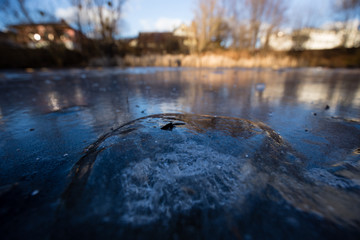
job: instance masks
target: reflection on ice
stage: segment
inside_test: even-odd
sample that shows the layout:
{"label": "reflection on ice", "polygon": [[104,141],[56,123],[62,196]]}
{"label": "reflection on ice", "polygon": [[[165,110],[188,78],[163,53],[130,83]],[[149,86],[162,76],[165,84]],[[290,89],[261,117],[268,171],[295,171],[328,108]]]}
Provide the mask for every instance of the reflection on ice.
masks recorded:
{"label": "reflection on ice", "polygon": [[266,84],[264,83],[258,83],[255,85],[255,89],[260,92],[263,92],[265,90],[266,86]]}
{"label": "reflection on ice", "polygon": [[52,111],[56,111],[60,109],[60,107],[58,97],[56,92],[50,92],[48,95],[48,103],[51,110]]}

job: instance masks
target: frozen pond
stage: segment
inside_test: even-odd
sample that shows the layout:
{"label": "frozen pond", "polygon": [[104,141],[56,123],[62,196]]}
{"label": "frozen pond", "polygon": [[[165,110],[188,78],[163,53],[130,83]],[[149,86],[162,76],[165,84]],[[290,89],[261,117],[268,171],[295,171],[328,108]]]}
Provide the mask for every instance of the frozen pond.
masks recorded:
{"label": "frozen pond", "polygon": [[109,68],[105,69],[42,70],[29,73],[12,71],[0,72],[0,203],[0,232],[2,239],[19,238],[123,238],[210,239],[277,239],[332,238],[359,239],[360,232],[360,70],[324,69],[206,69],[184,68]]}

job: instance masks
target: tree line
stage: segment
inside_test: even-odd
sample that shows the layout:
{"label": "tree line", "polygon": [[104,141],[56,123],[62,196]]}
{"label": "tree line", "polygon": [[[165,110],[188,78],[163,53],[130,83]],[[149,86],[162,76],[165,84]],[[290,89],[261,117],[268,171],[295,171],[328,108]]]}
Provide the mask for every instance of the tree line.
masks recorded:
{"label": "tree line", "polygon": [[[109,42],[114,40],[121,30],[123,7],[125,0],[62,0],[68,7],[69,15],[74,26],[80,32],[93,38],[100,39]],[[58,6],[55,1],[39,1],[37,2],[33,0],[0,0],[0,12],[5,23],[10,24],[14,24],[23,23],[28,24],[42,22],[54,22],[59,20],[55,13]]]}
{"label": "tree line", "polygon": [[[290,20],[293,20],[294,16],[289,16],[289,9],[292,1],[286,0],[196,0],[194,17],[190,27],[191,37],[195,43],[190,51],[195,52],[209,51],[220,48],[228,48],[237,50],[244,49],[253,50],[260,47],[268,50],[270,37],[284,27],[289,25]],[[107,43],[113,43],[121,33],[123,20],[123,7],[126,0],[62,0],[68,4],[72,13],[72,22],[74,27],[83,34]],[[41,20],[52,21],[57,20],[54,13],[57,6],[54,1],[46,1],[38,6],[29,5],[29,0],[0,0],[0,13],[3,19],[13,23],[17,22],[32,23]],[[331,18],[335,21],[342,21],[344,30],[351,20],[360,17],[360,0],[329,0],[332,9]],[[299,15],[302,20],[301,24],[293,24],[291,27],[295,33],[298,28],[311,26],[311,22],[303,23],[311,15],[317,15],[309,8],[308,11],[300,12]],[[302,39],[302,35],[297,38]]]}
{"label": "tree line", "polygon": [[[197,43],[192,50],[197,52],[210,51],[218,48],[243,49],[253,50],[260,47],[263,49],[269,49],[269,42],[271,35],[278,32],[282,27],[292,28],[295,40],[300,40],[305,36],[296,36],[300,28],[309,27],[313,27],[314,23],[310,20],[316,18],[316,13],[310,9],[306,11],[297,13],[300,21],[294,21],[294,16],[289,16],[289,10],[291,1],[287,0],[197,0],[197,5],[194,19],[191,26],[194,39]],[[348,26],[352,20],[360,17],[360,0],[329,0],[331,9],[329,13],[329,19],[342,22],[341,28],[348,30]],[[344,44],[346,43],[346,39],[344,39]],[[288,23],[292,21],[292,25]]]}

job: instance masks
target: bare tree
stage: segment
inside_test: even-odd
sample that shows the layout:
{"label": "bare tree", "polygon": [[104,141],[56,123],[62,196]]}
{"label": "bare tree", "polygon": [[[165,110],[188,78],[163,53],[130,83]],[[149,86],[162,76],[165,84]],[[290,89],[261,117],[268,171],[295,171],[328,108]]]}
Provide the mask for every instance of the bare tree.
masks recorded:
{"label": "bare tree", "polygon": [[269,45],[270,36],[279,28],[286,18],[286,14],[288,6],[286,0],[227,0],[226,3],[227,22],[228,20],[231,28],[232,47],[237,49],[242,48],[255,49],[261,36],[262,29],[264,32],[265,43],[263,47],[267,48]]}
{"label": "bare tree", "polygon": [[228,26],[224,19],[224,9],[219,0],[198,0],[197,5],[197,9],[195,12],[195,18],[192,24],[192,29],[197,45],[197,51],[200,52],[208,50],[220,46],[223,40],[225,39],[228,32]]}
{"label": "bare tree", "polygon": [[246,0],[246,7],[248,8],[250,20],[250,44],[252,49],[255,49],[260,36],[259,35],[262,26],[266,29],[265,34],[265,48],[267,48],[269,44],[269,40],[271,35],[276,29],[280,27],[283,22],[285,18],[287,7],[287,3],[283,0]]}
{"label": "bare tree", "polygon": [[357,26],[353,26],[353,23],[355,19],[359,19],[360,15],[360,0],[337,0],[334,5],[334,10],[335,10],[337,14],[343,22],[343,26],[342,26],[344,33],[342,43],[342,47],[347,47],[348,45],[350,36],[353,31],[353,29],[359,27]]}
{"label": "bare tree", "polygon": [[270,37],[274,32],[279,30],[280,27],[286,19],[286,12],[288,8],[287,2],[283,0],[268,0],[267,8],[266,9],[265,14],[265,18],[264,20],[267,25],[266,30],[265,40],[263,48],[268,49],[269,47],[269,43]]}
{"label": "bare tree", "polygon": [[94,0],[97,9],[99,21],[99,29],[101,36],[102,39],[107,41],[111,41],[114,39],[114,35],[117,34],[120,26],[121,15],[122,11],[122,7],[125,1],[126,0]]}
{"label": "bare tree", "polygon": [[92,34],[95,37],[97,37],[107,42],[113,42],[114,38],[119,32],[121,22],[122,12],[122,8],[126,0],[71,0],[70,2],[76,9],[76,23],[78,30],[84,33]]}
{"label": "bare tree", "polygon": [[51,21],[55,21],[56,18],[53,13],[54,11],[54,6],[52,0],[44,3],[40,0],[32,0],[30,5],[30,0],[0,0],[0,12],[3,24],[17,24],[21,23],[26,24],[30,24],[40,22]]}
{"label": "bare tree", "polygon": [[257,42],[260,30],[260,28],[263,18],[264,12],[265,14],[267,0],[246,0],[246,6],[248,9],[250,17],[249,25],[250,45],[251,49],[255,49],[256,47]]}
{"label": "bare tree", "polygon": [[360,0],[337,0],[335,3],[335,7],[336,9],[341,11],[345,19],[346,20],[352,18],[359,17],[360,15]]}
{"label": "bare tree", "polygon": [[310,35],[309,31],[302,29],[297,29],[292,32],[292,45],[291,50],[300,51],[305,49],[305,45],[308,40],[310,39]]}
{"label": "bare tree", "polygon": [[84,32],[83,27],[82,17],[83,11],[83,5],[82,0],[71,0],[71,4],[75,7],[77,11],[76,12],[76,24],[78,31],[80,31],[82,33]]}
{"label": "bare tree", "polygon": [[11,18],[12,16],[16,18],[14,19],[21,22],[27,22],[29,23],[33,22],[33,21],[26,6],[26,1],[24,0],[17,0],[13,1],[7,0],[0,0],[0,6],[1,11],[9,17]]}
{"label": "bare tree", "polygon": [[30,12],[27,6],[27,1],[25,0],[12,0],[14,1],[6,0],[0,0],[0,9],[2,13],[7,17],[3,18],[6,22],[7,24],[12,23],[32,23],[34,22]]}
{"label": "bare tree", "polygon": [[248,15],[245,4],[245,0],[225,0],[225,9],[227,18],[226,18],[229,25],[229,36],[231,44],[230,47],[234,49],[245,49],[250,48],[250,38],[249,33]]}

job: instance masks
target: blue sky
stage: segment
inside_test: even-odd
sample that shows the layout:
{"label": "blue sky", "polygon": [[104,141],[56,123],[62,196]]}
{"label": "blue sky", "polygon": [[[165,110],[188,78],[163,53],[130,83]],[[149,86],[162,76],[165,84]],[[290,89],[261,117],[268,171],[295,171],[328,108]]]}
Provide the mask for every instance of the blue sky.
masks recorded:
{"label": "blue sky", "polygon": [[135,36],[140,31],[169,31],[173,29],[173,27],[183,23],[189,24],[193,18],[195,5],[196,1],[192,0],[128,0],[124,7],[124,21],[125,23],[123,31],[124,35]]}
{"label": "blue sky", "polygon": [[[124,6],[123,13],[123,21],[124,23],[121,30],[121,36],[128,37],[137,36],[139,31],[170,31],[181,23],[190,24],[193,18],[197,0],[127,0]],[[305,25],[310,22],[314,23],[318,26],[328,21],[329,21],[330,5],[329,3],[334,0],[288,0],[289,4],[290,4],[289,13],[292,19],[287,22],[288,25]],[[69,21],[71,12],[69,0],[50,0],[46,1],[40,0],[27,0],[30,8],[35,10],[39,8],[38,4],[41,2],[41,7],[53,9],[55,15]],[[4,27],[3,20],[0,14],[0,28]]]}
{"label": "blue sky", "polygon": [[[169,31],[173,29],[174,25],[179,25],[179,23],[183,23],[190,24],[193,18],[197,0],[128,0],[124,7],[124,27],[122,30],[122,36],[136,36],[139,31]],[[301,25],[305,25],[311,22],[320,25],[328,21],[329,17],[331,0],[288,0],[290,5],[289,10],[289,16],[296,16],[288,24]],[[308,12],[301,14],[301,12],[309,11],[307,9],[311,9],[315,12],[307,14]]]}

